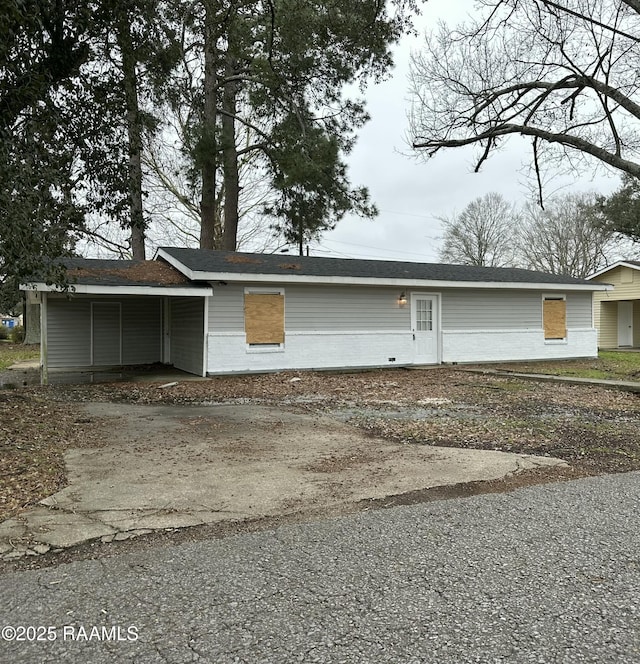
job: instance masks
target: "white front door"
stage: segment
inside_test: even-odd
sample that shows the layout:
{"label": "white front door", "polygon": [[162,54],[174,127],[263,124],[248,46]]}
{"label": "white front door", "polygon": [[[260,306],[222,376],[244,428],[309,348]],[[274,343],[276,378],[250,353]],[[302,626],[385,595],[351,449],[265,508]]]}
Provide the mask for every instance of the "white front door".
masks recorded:
{"label": "white front door", "polygon": [[438,315],[438,295],[414,293],[411,296],[411,322],[414,344],[414,364],[437,364],[439,359],[438,348],[438,330],[439,326]]}
{"label": "white front door", "polygon": [[618,346],[633,346],[633,302],[629,301],[618,301]]}

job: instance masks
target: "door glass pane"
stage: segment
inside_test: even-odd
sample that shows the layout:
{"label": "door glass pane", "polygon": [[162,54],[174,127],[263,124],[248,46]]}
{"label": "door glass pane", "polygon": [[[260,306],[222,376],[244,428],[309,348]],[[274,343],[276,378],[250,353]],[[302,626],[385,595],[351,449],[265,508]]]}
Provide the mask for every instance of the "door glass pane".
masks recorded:
{"label": "door glass pane", "polygon": [[425,299],[418,299],[416,303],[416,329],[419,331],[432,331],[433,322],[432,301]]}

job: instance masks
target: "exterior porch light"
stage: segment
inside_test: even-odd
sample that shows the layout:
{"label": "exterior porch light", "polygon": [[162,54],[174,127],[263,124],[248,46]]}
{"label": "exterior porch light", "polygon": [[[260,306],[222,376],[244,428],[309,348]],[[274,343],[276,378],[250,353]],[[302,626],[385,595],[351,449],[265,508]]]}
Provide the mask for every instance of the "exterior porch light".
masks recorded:
{"label": "exterior porch light", "polygon": [[399,296],[398,300],[398,304],[400,307],[404,307],[407,303],[407,299],[406,294],[403,290]]}

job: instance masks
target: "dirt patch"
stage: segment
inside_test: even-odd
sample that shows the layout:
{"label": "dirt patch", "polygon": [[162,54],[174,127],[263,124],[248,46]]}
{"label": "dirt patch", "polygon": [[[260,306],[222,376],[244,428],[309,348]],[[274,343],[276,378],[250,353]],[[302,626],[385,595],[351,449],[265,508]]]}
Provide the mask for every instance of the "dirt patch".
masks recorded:
{"label": "dirt patch", "polygon": [[99,439],[97,430],[91,426],[91,420],[78,415],[77,410],[64,403],[53,401],[40,393],[5,391],[0,393],[0,522],[66,486],[67,481],[63,455],[65,451],[75,446],[95,444]]}

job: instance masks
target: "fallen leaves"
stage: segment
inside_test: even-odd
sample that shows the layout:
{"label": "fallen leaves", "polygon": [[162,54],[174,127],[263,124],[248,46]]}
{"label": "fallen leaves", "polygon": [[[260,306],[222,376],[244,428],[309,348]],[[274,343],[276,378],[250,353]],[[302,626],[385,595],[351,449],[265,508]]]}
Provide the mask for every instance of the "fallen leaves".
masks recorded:
{"label": "fallen leaves", "polygon": [[86,436],[85,427],[77,426],[75,410],[64,404],[51,402],[44,397],[30,393],[9,392],[0,394],[0,520],[7,518],[25,506],[31,505],[65,486],[66,482],[63,454],[65,450],[77,443]]}

